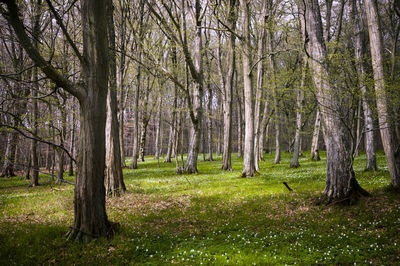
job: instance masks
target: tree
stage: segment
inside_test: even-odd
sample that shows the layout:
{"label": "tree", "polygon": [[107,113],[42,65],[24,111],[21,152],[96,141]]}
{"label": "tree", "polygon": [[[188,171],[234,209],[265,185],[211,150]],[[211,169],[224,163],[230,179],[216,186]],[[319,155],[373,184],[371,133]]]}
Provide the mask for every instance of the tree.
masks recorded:
{"label": "tree", "polygon": [[329,66],[327,60],[327,53],[322,32],[322,24],[318,0],[305,0],[302,9],[304,16],[301,21],[305,26],[305,31],[303,35],[306,47],[306,51],[309,57],[309,64],[312,71],[312,79],[317,92],[317,98],[321,111],[324,129],[324,135],[327,151],[327,168],[325,189],[322,196],[329,202],[346,200],[351,203],[355,199],[361,195],[369,195],[366,191],[361,188],[356,179],[353,169],[353,163],[350,151],[350,133],[343,122],[340,118],[340,109],[344,108],[343,103],[340,99],[339,88],[335,88],[329,79]]}
{"label": "tree", "polygon": [[[356,64],[359,86],[361,90],[361,98],[363,111],[364,115],[365,130],[366,145],[365,143],[367,161],[366,159],[366,170],[377,170],[375,149],[374,132],[372,105],[370,97],[371,93],[365,81],[365,75],[366,75],[363,62],[364,51],[363,47],[362,34],[363,30],[361,26],[360,17],[357,7],[357,0],[352,0],[350,4],[351,4],[351,17],[355,35],[354,41],[354,49]],[[359,141],[358,139],[355,141]]]}
{"label": "tree", "polygon": [[117,97],[117,76],[116,63],[115,40],[114,17],[113,13],[114,9],[112,1],[107,1],[107,24],[109,47],[109,83],[106,103],[107,107],[106,128],[105,132],[106,136],[106,164],[105,187],[107,195],[117,196],[126,191],[126,189],[123,178],[121,156],[119,124],[118,122]]}
{"label": "tree", "polygon": [[[170,6],[163,2],[162,6],[167,14],[169,20],[173,22],[171,26],[161,13],[156,11],[151,3],[147,1],[147,5],[153,16],[159,23],[159,25],[170,40],[174,41],[176,45],[180,47],[183,53],[187,67],[194,82],[193,89],[190,90],[179,83],[179,81],[168,73],[169,77],[183,90],[188,106],[191,125],[191,129],[187,161],[184,171],[187,173],[197,173],[197,160],[200,142],[201,128],[203,112],[202,108],[203,92],[203,59],[204,52],[202,32],[202,28],[203,12],[202,1],[195,1],[194,4],[187,7],[184,0],[182,0],[178,8],[176,1],[172,4],[175,10],[180,9],[179,15],[174,15]],[[188,31],[186,19],[186,14],[187,10],[192,15],[193,27],[193,51],[189,50],[188,35]]]}
{"label": "tree", "polygon": [[250,28],[250,17],[249,2],[245,0],[240,0],[241,14],[243,20],[242,23],[242,38],[243,50],[242,54],[243,66],[244,91],[245,127],[244,152],[244,157],[243,166],[242,177],[250,176],[254,176],[256,172],[255,168],[254,155],[254,125],[253,90],[251,67],[251,58],[252,56],[251,51]]}
{"label": "tree", "polygon": [[40,52],[32,43],[19,16],[20,12],[16,2],[12,0],[4,0],[8,10],[1,9],[1,13],[12,27],[19,41],[29,56],[44,73],[49,78],[59,87],[63,88],[79,99],[80,107],[80,118],[81,124],[78,162],[74,201],[74,224],[69,234],[69,238],[77,240],[83,239],[89,241],[94,238],[109,235],[110,227],[105,208],[104,170],[105,160],[105,135],[106,109],[106,100],[108,89],[108,42],[107,34],[102,34],[107,27],[105,18],[107,0],[92,1],[84,0],[81,3],[82,31],[83,39],[83,54],[81,54],[65,29],[60,18],[55,16],[58,21],[75,53],[81,63],[83,80],[83,84],[75,84],[70,81],[44,59]]}
{"label": "tree", "polygon": [[255,135],[254,144],[254,154],[255,170],[259,172],[259,161],[261,157],[260,153],[264,152],[259,148],[260,144],[261,122],[261,114],[262,110],[261,107],[262,101],[265,95],[263,86],[264,78],[264,72],[263,59],[265,50],[266,32],[266,24],[268,16],[267,13],[267,1],[265,0],[262,3],[262,9],[261,14],[259,20],[259,31],[257,53],[257,77],[256,96],[255,103],[254,126]]}
{"label": "tree", "polygon": [[307,60],[306,56],[304,58],[303,67],[302,72],[301,83],[299,87],[297,89],[297,98],[296,121],[296,125],[295,140],[294,142],[292,162],[290,164],[290,168],[296,168],[300,166],[299,161],[299,157],[301,141],[302,118],[303,107],[304,95],[304,88],[306,76]]}
{"label": "tree", "polygon": [[365,0],[365,5],[368,24],[368,28],[370,43],[372,64],[374,76],[376,100],[378,115],[381,137],[391,178],[391,186],[396,190],[400,190],[400,146],[399,141],[396,136],[395,129],[390,113],[390,106],[388,102],[388,94],[386,90],[383,62],[383,50],[380,24],[377,3],[372,0]]}
{"label": "tree", "polygon": [[218,57],[219,63],[219,68],[222,81],[223,91],[223,107],[224,130],[223,153],[222,170],[232,170],[231,162],[232,142],[232,107],[233,95],[234,79],[236,59],[235,43],[236,39],[234,32],[236,28],[237,12],[237,5],[236,0],[230,0],[227,9],[227,20],[226,25],[233,31],[228,33],[228,46],[229,46],[227,58],[227,64],[228,68],[224,74],[222,67],[221,56]]}

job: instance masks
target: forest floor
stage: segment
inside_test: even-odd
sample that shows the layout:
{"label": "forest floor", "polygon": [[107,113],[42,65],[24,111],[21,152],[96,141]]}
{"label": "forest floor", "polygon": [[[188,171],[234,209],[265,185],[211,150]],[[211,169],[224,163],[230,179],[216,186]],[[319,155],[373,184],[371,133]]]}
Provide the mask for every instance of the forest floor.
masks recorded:
{"label": "forest floor", "polygon": [[[28,188],[28,182],[19,177],[0,179],[0,265],[65,264],[103,265],[108,264],[188,264],[192,265],[209,264],[239,264],[243,265],[288,264],[396,264],[400,262],[400,196],[387,191],[390,180],[383,153],[377,154],[379,171],[364,172],[365,155],[357,157],[354,167],[359,184],[373,195],[368,198],[363,198],[354,206],[317,206],[314,201],[324,189],[325,177],[325,155],[321,162],[309,162],[307,153],[300,161],[301,167],[297,169],[289,169],[289,153],[283,153],[282,164],[273,165],[273,154],[267,154],[265,161],[260,164],[260,175],[253,178],[239,178],[242,162],[236,155],[232,155],[234,172],[220,171],[221,157],[216,157],[217,161],[205,162],[199,158],[199,175],[175,175],[175,163],[157,165],[157,161],[149,157],[136,170],[124,169],[124,176],[128,192],[121,197],[107,199],[107,208],[109,219],[120,224],[120,229],[112,239],[95,240],[88,244],[67,242],[64,236],[73,220],[73,186],[67,184],[57,185],[44,175],[40,178],[41,186],[34,188]],[[294,192],[289,191],[281,182],[286,181]],[[72,177],[65,178],[73,182]]]}

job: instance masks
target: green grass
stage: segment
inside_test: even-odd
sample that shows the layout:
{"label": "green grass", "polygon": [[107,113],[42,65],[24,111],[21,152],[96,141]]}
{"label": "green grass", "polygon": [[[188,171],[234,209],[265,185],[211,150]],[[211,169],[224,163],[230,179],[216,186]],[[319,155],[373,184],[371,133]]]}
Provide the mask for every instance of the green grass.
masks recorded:
{"label": "green grass", "polygon": [[[383,153],[377,155],[379,171],[364,173],[365,155],[357,157],[354,168],[360,185],[371,193],[373,197],[361,199],[355,206],[316,206],[313,201],[324,190],[325,176],[324,161],[310,162],[307,154],[300,159],[301,168],[289,169],[289,154],[284,153],[281,165],[273,165],[273,154],[266,154],[266,161],[260,163],[260,175],[253,178],[239,178],[243,162],[232,155],[234,172],[220,171],[221,157],[213,162],[203,162],[199,156],[198,175],[176,175],[174,165],[162,163],[157,168],[157,162],[150,157],[135,170],[125,169],[124,176],[128,191],[123,197],[107,199],[109,220],[120,223],[120,229],[112,239],[100,239],[87,244],[66,242],[64,235],[73,221],[73,186],[64,184],[56,185],[45,176],[41,176],[42,187],[28,188],[28,182],[18,177],[0,180],[0,265],[25,264],[96,264],[100,265],[109,264],[121,265],[130,264],[216,264],[220,265],[235,264],[243,265],[290,264],[398,264],[400,260],[400,197],[385,190],[391,182]],[[287,181],[294,191],[290,192],[281,184]]]}

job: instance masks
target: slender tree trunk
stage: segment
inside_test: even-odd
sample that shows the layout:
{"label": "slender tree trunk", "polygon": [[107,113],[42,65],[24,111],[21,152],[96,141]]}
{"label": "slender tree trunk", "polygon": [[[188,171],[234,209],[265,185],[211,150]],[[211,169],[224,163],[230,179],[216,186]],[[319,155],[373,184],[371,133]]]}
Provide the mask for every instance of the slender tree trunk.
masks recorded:
{"label": "slender tree trunk", "polygon": [[[374,126],[372,106],[371,99],[369,99],[370,92],[368,87],[365,82],[365,73],[363,61],[364,47],[363,49],[362,32],[363,32],[362,27],[360,21],[359,13],[357,9],[357,5],[356,0],[352,0],[351,2],[352,20],[354,28],[355,35],[354,44],[355,50],[354,48],[359,85],[361,89],[361,98],[364,118],[365,130],[365,139],[366,163],[366,170],[377,170],[374,134],[373,130]],[[359,141],[358,137],[356,141]],[[359,117],[361,116],[359,113]]]}
{"label": "slender tree trunk", "polygon": [[16,131],[13,131],[9,133],[7,141],[7,146],[5,154],[3,170],[2,177],[11,177],[15,176],[14,170],[15,156],[17,146],[18,134]]}
{"label": "slender tree trunk", "polygon": [[[133,113],[134,111],[133,123],[132,144],[133,142],[132,157],[132,162],[130,166],[131,169],[137,169],[138,167],[137,163],[138,151],[138,126],[139,118],[138,114],[139,100],[139,94],[141,83],[141,68],[140,64],[137,64],[136,85],[134,96]],[[140,59],[141,57],[141,52],[138,52],[139,56]]]}
{"label": "slender tree trunk", "polygon": [[141,126],[140,140],[139,145],[139,155],[138,160],[142,162],[146,161],[145,160],[144,158],[145,150],[146,138],[147,132],[147,128],[149,121],[149,119],[144,110],[143,114]]}
{"label": "slender tree trunk", "polygon": [[290,168],[297,168],[300,166],[299,161],[300,141],[301,137],[302,121],[302,112],[304,96],[304,85],[306,76],[307,58],[304,58],[304,67],[303,65],[301,84],[297,89],[297,100],[296,121],[296,128],[294,145],[293,150],[293,156],[292,161],[290,165]]}
{"label": "slender tree trunk", "polygon": [[[31,139],[31,151],[32,173],[31,184],[29,185],[34,187],[39,185],[39,172],[38,170],[39,168],[37,150],[37,140],[33,139],[32,141]],[[38,130],[38,121],[39,117],[38,110],[38,103],[36,99],[34,99],[32,104],[33,120],[33,134],[37,136]],[[31,93],[33,97],[37,97],[37,91],[39,88],[37,81],[35,82],[34,83],[34,88],[32,89],[32,93]],[[38,74],[38,70],[36,67],[33,71],[33,79],[36,80],[39,78]]]}
{"label": "slender tree trunk", "polygon": [[[42,10],[41,5],[42,5],[41,0],[35,1],[34,7],[33,28],[33,33],[34,39],[33,46],[37,49],[41,31],[40,26],[40,22]],[[37,147],[38,143],[34,138],[31,142],[31,157],[32,157],[31,161],[33,170],[32,173],[32,177],[30,186],[39,186],[39,164],[38,160]],[[38,100],[34,99],[32,103],[33,123],[33,134],[37,137],[39,123],[38,118],[39,120]],[[38,81],[39,79],[39,71],[38,67],[35,67],[32,74],[33,86],[31,94],[34,98],[37,97],[39,89],[39,85]]]}
{"label": "slender tree trunk", "polygon": [[157,118],[156,132],[155,149],[155,159],[158,160],[159,160],[160,155],[161,151],[160,142],[161,137],[161,133],[162,111],[162,105],[163,103],[162,96],[160,96],[158,113]]}
{"label": "slender tree trunk", "polygon": [[263,109],[263,114],[261,123],[260,127],[259,142],[259,153],[258,151],[259,157],[259,161],[263,161],[264,159],[263,152],[264,154],[264,144],[265,136],[269,135],[268,134],[268,132],[267,128],[269,124],[271,116],[271,115],[267,114],[269,113],[269,103],[267,97],[266,97]]}
{"label": "slender tree trunk", "polygon": [[[171,156],[172,152],[174,149],[174,144],[176,140],[174,137],[176,136],[176,128],[175,130],[176,118],[177,103],[178,93],[178,88],[176,84],[174,84],[174,92],[173,105],[171,118],[169,135],[167,151],[166,157],[163,162],[170,163],[171,161]],[[176,65],[177,67],[177,51],[175,43],[171,42],[172,48],[172,63],[174,67],[175,72],[177,70]],[[177,150],[175,150],[176,154]]]}
{"label": "slender tree trunk", "polygon": [[118,118],[117,85],[116,64],[115,41],[115,34],[113,12],[114,8],[111,0],[107,1],[107,21],[109,44],[109,84],[106,103],[107,110],[106,121],[106,128],[105,132],[106,138],[105,145],[106,143],[106,161],[105,186],[106,194],[112,196],[119,196],[121,192],[125,192],[126,188],[123,179],[121,156],[120,140]]}
{"label": "slender tree trunk", "polygon": [[[232,170],[231,158],[232,146],[232,103],[233,93],[234,77],[236,56],[235,47],[235,41],[236,37],[231,32],[229,35],[228,66],[225,85],[224,90],[224,115],[224,132],[223,151],[223,155],[222,170]],[[231,0],[229,3],[229,18],[228,22],[230,27],[235,31],[236,21],[236,0]]]}
{"label": "slender tree trunk", "polygon": [[242,98],[237,85],[237,77],[238,75],[236,73],[235,77],[236,81],[236,85],[237,103],[238,113],[237,111],[238,117],[238,127],[237,125],[238,131],[238,140],[237,138],[238,144],[238,155],[237,153],[238,158],[243,158],[243,115],[242,102],[241,98]]}
{"label": "slender tree trunk", "polygon": [[305,0],[305,17],[301,20],[305,26],[306,32],[303,37],[308,36],[309,40],[307,50],[312,59],[309,60],[310,69],[312,70],[312,78],[317,91],[317,95],[321,110],[325,134],[324,134],[327,151],[327,165],[326,186],[323,195],[329,203],[330,202],[344,199],[350,203],[360,195],[368,195],[368,193],[359,186],[354,173],[352,159],[350,152],[350,133],[340,118],[340,110],[344,108],[339,97],[338,89],[333,87],[327,79],[329,72],[327,61],[327,53],[322,33],[322,24],[318,0]]}
{"label": "slender tree trunk", "polygon": [[365,3],[367,18],[371,52],[373,70],[374,74],[376,100],[381,137],[383,144],[386,158],[391,178],[391,185],[395,190],[400,190],[400,148],[399,141],[396,136],[394,124],[391,119],[389,102],[388,101],[388,94],[385,87],[386,86],[385,82],[383,62],[383,49],[380,24],[379,19],[378,9],[376,1],[369,0],[365,0]]}
{"label": "slender tree trunk", "polygon": [[[139,127],[138,129],[139,121],[138,111],[139,103],[139,96],[141,85],[141,72],[142,50],[142,44],[140,40],[137,45],[137,50],[136,52],[139,63],[137,64],[136,81],[136,85],[134,95],[133,109],[134,115],[133,122],[132,145],[133,143],[132,154],[132,162],[130,166],[131,169],[137,169],[138,167],[137,163],[138,155],[138,141]],[[144,16],[141,16],[139,20],[138,30],[139,32],[139,36],[143,38],[143,22]],[[144,13],[144,7],[145,1],[141,0],[139,2],[140,9],[139,13],[142,14]]]}
{"label": "slender tree trunk", "polygon": [[355,136],[356,136],[353,142],[353,147],[355,156],[359,156],[359,152],[360,146],[359,148],[358,142],[361,137],[361,106],[362,100],[360,97],[358,100],[357,110],[356,123],[356,132]]}
{"label": "slender tree trunk", "polygon": [[310,156],[310,160],[313,161],[317,161],[321,160],[319,153],[318,147],[320,131],[321,119],[321,115],[319,110],[317,110],[314,127],[312,139],[311,151]]}
{"label": "slender tree trunk", "polygon": [[279,164],[281,160],[280,137],[280,129],[281,117],[279,108],[279,102],[277,88],[276,76],[275,72],[276,67],[275,58],[274,54],[272,54],[274,50],[273,41],[274,32],[270,31],[269,32],[268,45],[268,49],[271,54],[268,58],[268,60],[270,71],[272,78],[272,90],[273,96],[274,112],[275,120],[274,118],[275,132],[275,157],[274,162],[275,164]]}
{"label": "slender tree trunk", "polygon": [[[70,153],[73,157],[74,156],[75,146],[75,122],[76,124],[75,117],[75,112],[76,111],[72,110],[71,134],[70,147]],[[74,174],[73,163],[74,165],[72,158],[69,158],[69,170],[68,174],[69,176],[73,176]],[[72,109],[74,109],[74,104],[74,103],[73,102]]]}
{"label": "slender tree trunk", "polygon": [[257,54],[257,77],[256,96],[255,101],[254,130],[255,134],[254,138],[254,156],[255,170],[259,172],[259,163],[260,155],[259,142],[261,130],[260,128],[261,122],[261,103],[263,102],[264,92],[263,84],[264,72],[263,59],[265,47],[266,27],[265,27],[267,20],[267,5],[266,1],[262,1],[262,11],[260,17],[259,25],[260,29],[259,30]]}
{"label": "slender tree trunk", "polygon": [[[185,173],[197,173],[197,160],[200,141],[200,134],[203,109],[202,111],[203,88],[203,68],[202,57],[204,53],[202,42],[202,33],[201,29],[202,25],[201,11],[202,13],[201,1],[197,0],[195,3],[195,32],[193,49],[194,47],[194,61],[193,65],[189,65],[192,77],[195,82],[193,90],[192,97],[187,97],[187,101],[189,102],[190,116],[192,124],[190,138],[188,154],[185,169]],[[187,63],[192,62],[187,56]],[[181,13],[184,17],[184,8]],[[192,98],[192,101],[189,99]]]}
{"label": "slender tree trunk", "polygon": [[242,16],[243,20],[243,51],[242,53],[243,59],[244,91],[245,111],[245,138],[244,157],[242,177],[250,176],[254,176],[256,172],[255,170],[254,153],[254,119],[253,96],[253,90],[251,70],[251,55],[250,32],[250,17],[249,4],[247,0],[240,0]]}
{"label": "slender tree trunk", "polygon": [[[212,143],[213,145],[212,138],[212,113],[211,115],[212,109],[212,94],[211,81],[209,80],[208,84],[207,82],[208,92],[207,112],[208,116],[207,121],[207,141],[208,161],[213,161],[213,156]],[[211,73],[210,70],[209,73]]]}

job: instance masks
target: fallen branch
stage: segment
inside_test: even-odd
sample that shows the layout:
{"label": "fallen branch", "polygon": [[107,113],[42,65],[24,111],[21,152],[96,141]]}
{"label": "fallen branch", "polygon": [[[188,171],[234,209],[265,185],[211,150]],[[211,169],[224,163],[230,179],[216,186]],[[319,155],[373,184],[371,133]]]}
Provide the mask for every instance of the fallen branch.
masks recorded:
{"label": "fallen branch", "polygon": [[283,183],[289,191],[293,191],[293,189],[291,189],[287,183],[288,182],[283,182]]}

